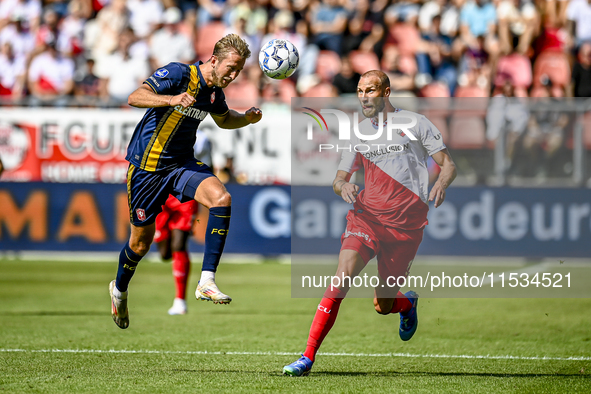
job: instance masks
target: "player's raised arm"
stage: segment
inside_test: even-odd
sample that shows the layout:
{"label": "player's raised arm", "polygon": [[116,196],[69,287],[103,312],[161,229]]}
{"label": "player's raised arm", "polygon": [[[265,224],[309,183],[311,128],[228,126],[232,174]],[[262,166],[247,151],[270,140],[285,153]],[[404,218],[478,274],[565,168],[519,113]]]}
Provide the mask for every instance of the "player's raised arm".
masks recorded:
{"label": "player's raised arm", "polygon": [[435,200],[434,204],[435,208],[439,207],[443,202],[445,198],[445,190],[454,180],[457,174],[456,167],[447,149],[444,149],[432,155],[432,157],[437,164],[441,167],[441,171],[429,195],[429,201]]}
{"label": "player's raised arm", "polygon": [[252,107],[243,114],[231,109],[223,115],[210,114],[216,123],[220,128],[230,129],[234,129],[239,128],[252,124],[256,123],[261,120],[262,116],[262,111],[258,108]]}
{"label": "player's raised arm", "polygon": [[354,203],[359,190],[359,186],[348,182],[352,175],[352,174],[342,170],[338,170],[334,181],[333,182],[333,189],[336,194],[342,197],[345,202],[350,203]]}
{"label": "player's raised arm", "polygon": [[176,95],[165,95],[156,93],[148,86],[144,84],[129,95],[128,100],[128,105],[139,108],[151,108],[160,107],[181,105],[185,108],[190,106],[195,102],[195,98],[186,92]]}

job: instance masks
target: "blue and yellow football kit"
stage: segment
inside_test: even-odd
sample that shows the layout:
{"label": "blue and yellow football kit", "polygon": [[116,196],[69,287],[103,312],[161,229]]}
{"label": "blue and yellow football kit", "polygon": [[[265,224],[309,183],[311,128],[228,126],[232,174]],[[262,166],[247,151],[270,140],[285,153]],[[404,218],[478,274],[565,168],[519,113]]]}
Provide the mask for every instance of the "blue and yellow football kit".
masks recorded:
{"label": "blue and yellow football kit", "polygon": [[130,162],[127,183],[131,222],[137,226],[144,226],[153,223],[162,206],[170,193],[182,202],[194,199],[195,192],[201,181],[213,175],[208,166],[194,159],[193,147],[195,143],[197,129],[201,122],[208,114],[223,115],[229,111],[222,88],[207,86],[199,69],[200,62],[193,64],[171,63],[153,73],[144,83],[156,93],[164,95],[176,95],[186,92],[195,97],[195,103],[185,109],[181,105],[149,108],[136,127],[128,148],[126,159]]}

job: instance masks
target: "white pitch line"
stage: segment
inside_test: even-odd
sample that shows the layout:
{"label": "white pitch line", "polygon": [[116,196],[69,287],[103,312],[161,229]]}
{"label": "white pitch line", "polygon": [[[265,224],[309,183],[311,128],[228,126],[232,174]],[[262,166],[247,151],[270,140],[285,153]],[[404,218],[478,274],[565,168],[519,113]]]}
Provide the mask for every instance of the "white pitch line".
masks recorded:
{"label": "white pitch line", "polygon": [[[225,352],[219,351],[169,351],[147,350],[118,350],[112,349],[108,350],[88,349],[35,349],[31,350],[25,349],[0,349],[0,353],[87,353],[128,354],[167,354],[190,355],[249,355],[272,356],[297,356],[301,353],[289,352],[243,352],[229,351]],[[540,356],[516,356],[506,355],[502,356],[488,355],[457,355],[435,354],[386,353],[324,353],[320,352],[319,355],[324,356],[367,357],[384,357],[429,358],[462,359],[480,359],[503,360],[535,360],[566,361],[591,361],[591,357],[585,356],[556,357]]]}

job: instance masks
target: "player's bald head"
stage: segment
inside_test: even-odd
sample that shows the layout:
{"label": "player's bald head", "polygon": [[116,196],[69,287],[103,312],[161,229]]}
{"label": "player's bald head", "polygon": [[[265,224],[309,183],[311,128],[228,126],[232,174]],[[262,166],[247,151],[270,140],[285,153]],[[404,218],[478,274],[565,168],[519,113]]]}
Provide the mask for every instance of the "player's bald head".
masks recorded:
{"label": "player's bald head", "polygon": [[363,84],[361,83],[368,84],[370,83],[375,86],[379,89],[383,91],[387,88],[390,88],[390,82],[389,78],[385,72],[378,70],[371,70],[364,73],[361,77],[359,81],[359,85]]}

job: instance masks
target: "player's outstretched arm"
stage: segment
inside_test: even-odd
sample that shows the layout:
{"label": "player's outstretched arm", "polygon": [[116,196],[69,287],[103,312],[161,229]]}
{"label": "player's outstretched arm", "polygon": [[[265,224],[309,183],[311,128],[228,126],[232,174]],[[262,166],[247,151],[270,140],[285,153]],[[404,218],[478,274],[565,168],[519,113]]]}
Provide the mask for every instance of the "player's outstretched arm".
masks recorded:
{"label": "player's outstretched arm", "polygon": [[440,166],[441,170],[437,180],[432,189],[429,196],[429,201],[435,200],[434,204],[435,208],[439,207],[445,199],[445,190],[454,180],[457,174],[456,167],[447,149],[444,149],[432,155],[432,157],[436,163]]}
{"label": "player's outstretched arm", "polygon": [[151,108],[160,107],[181,105],[185,108],[190,106],[195,102],[195,98],[189,94],[185,92],[178,95],[161,95],[154,92],[151,88],[144,84],[129,95],[128,100],[128,105],[139,108]]}
{"label": "player's outstretched arm", "polygon": [[333,182],[333,189],[336,194],[342,197],[345,202],[350,203],[354,203],[359,190],[359,186],[348,182],[350,181],[352,174],[342,170],[338,170],[334,181]]}
{"label": "player's outstretched arm", "polygon": [[252,124],[256,123],[261,120],[262,116],[262,111],[258,108],[252,107],[243,114],[242,114],[234,110],[230,110],[224,115],[220,116],[212,114],[211,115],[217,125],[221,128],[229,129],[233,129],[240,128]]}

